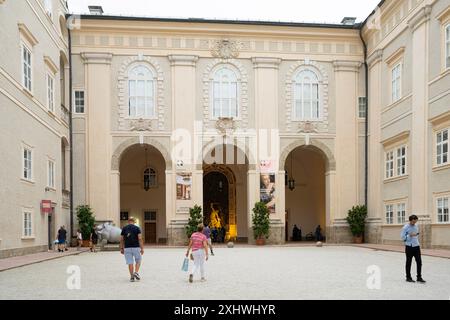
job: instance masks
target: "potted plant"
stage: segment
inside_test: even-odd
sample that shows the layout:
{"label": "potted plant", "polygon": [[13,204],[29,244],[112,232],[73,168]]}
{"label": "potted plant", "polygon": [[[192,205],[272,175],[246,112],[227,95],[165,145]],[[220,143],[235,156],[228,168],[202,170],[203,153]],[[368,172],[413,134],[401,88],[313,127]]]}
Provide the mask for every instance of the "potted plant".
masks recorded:
{"label": "potted plant", "polygon": [[203,217],[201,212],[202,210],[201,206],[195,205],[194,207],[189,209],[189,212],[190,216],[188,221],[188,225],[186,225],[185,230],[186,230],[186,234],[188,238],[188,240],[195,231],[196,233],[199,224],[203,223]]}
{"label": "potted plant", "polygon": [[269,210],[264,202],[256,202],[254,208],[252,209],[253,213],[252,215],[253,231],[253,235],[257,245],[262,245],[265,243],[265,239],[269,238],[270,225]]}
{"label": "potted plant", "polygon": [[83,242],[83,247],[89,247],[90,245],[90,236],[94,226],[95,221],[95,217],[91,208],[87,205],[81,205],[76,208],[76,213],[78,220],[79,228],[82,234]]}
{"label": "potted plant", "polygon": [[367,209],[365,205],[357,206],[353,206],[351,210],[348,211],[348,215],[346,219],[350,227],[350,230],[354,238],[353,238],[355,243],[363,243],[363,238],[365,227],[365,221],[367,214]]}

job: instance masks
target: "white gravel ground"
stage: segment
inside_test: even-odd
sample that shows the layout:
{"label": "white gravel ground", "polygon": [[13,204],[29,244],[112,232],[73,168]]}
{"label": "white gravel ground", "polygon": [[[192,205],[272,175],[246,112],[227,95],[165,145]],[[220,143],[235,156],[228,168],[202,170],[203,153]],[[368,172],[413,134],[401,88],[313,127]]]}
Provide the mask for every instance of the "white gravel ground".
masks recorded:
{"label": "white gravel ground", "polygon": [[[286,247],[267,246],[255,247],[216,248],[215,254],[207,263],[207,282],[200,282],[198,274],[191,285],[188,281],[188,273],[181,271],[185,248],[146,248],[141,272],[142,280],[134,283],[130,282],[123,256],[116,252],[85,253],[0,272],[0,299],[187,299],[216,299],[220,300],[235,299],[412,299],[450,299],[450,259],[423,256],[423,274],[426,284],[406,283],[404,277],[404,254],[344,246],[310,247]],[[81,271],[81,289],[68,290],[66,282],[70,276],[67,272],[67,268],[73,265],[79,266]],[[378,266],[381,274],[381,289],[367,289],[367,279],[371,276],[366,269],[372,265]],[[415,275],[415,261],[411,273]]]}

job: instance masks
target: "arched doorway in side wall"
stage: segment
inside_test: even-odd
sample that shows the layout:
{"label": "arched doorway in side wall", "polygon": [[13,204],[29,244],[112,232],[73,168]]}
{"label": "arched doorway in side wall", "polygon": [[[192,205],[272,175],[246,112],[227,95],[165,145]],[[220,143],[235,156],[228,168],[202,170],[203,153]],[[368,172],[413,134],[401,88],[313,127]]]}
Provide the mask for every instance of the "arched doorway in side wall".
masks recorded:
{"label": "arched doorway in side wall", "polygon": [[137,144],[131,146],[124,151],[121,157],[120,164],[120,227],[126,226],[128,217],[132,216],[137,219],[137,224],[141,228],[145,244],[166,243],[165,182],[165,172],[166,168],[165,161],[161,153],[154,146],[147,144]]}
{"label": "arched doorway in side wall", "polygon": [[322,238],[320,240],[324,241],[326,232],[326,179],[325,175],[326,165],[326,161],[321,150],[313,146],[300,146],[291,151],[287,157],[284,168],[286,173],[285,180],[285,197],[286,219],[286,226],[288,230],[286,233],[287,241],[298,240],[298,232],[296,237],[293,233],[294,224],[301,230],[301,241],[317,241],[316,230],[320,224]]}

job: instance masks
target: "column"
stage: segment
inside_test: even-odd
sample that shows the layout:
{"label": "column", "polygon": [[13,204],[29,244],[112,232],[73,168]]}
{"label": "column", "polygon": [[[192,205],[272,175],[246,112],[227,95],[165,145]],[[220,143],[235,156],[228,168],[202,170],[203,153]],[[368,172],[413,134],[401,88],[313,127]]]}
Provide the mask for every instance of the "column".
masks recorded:
{"label": "column", "polygon": [[255,240],[253,237],[253,232],[252,225],[253,227],[252,218],[253,210],[255,203],[259,201],[259,174],[257,170],[251,170],[249,169],[247,173],[247,182],[248,206],[247,204],[248,210],[248,231],[247,235],[248,239],[248,243],[255,244]]}
{"label": "column", "polygon": [[110,176],[111,158],[110,145],[111,141],[110,137],[111,97],[111,66],[112,54],[108,53],[82,53],[81,56],[85,65],[86,78],[87,124],[87,144],[86,148],[87,158],[87,165],[88,203],[93,210],[97,220],[102,221],[114,219],[110,199]]}
{"label": "column", "polygon": [[118,170],[112,170],[110,174],[111,188],[110,197],[112,198],[110,199],[111,205],[111,219],[114,223],[116,226],[120,226],[120,171]]}

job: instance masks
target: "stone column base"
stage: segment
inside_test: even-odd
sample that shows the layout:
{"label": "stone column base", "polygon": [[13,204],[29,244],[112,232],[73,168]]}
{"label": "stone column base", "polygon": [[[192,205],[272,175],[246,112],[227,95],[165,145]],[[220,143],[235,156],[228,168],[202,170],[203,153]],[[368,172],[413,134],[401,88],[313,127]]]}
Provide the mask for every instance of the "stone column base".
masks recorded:
{"label": "stone column base", "polygon": [[285,227],[281,220],[271,220],[270,223],[270,230],[269,237],[266,241],[267,244],[277,244],[277,245],[286,243],[285,242]]}
{"label": "stone column base", "polygon": [[422,215],[416,214],[419,218],[417,224],[418,222],[419,232],[419,239],[420,247],[426,249],[432,248],[432,234],[431,221],[431,217],[428,215],[424,214]]}
{"label": "stone column base", "polygon": [[335,219],[332,225],[326,227],[326,242],[329,243],[353,243],[353,237],[350,231],[350,229],[346,220],[344,219]]}
{"label": "stone column base", "polygon": [[382,220],[379,218],[367,218],[366,223],[365,229],[364,242],[369,243],[377,244],[381,244],[382,242]]}
{"label": "stone column base", "polygon": [[49,249],[48,245],[39,245],[41,246],[24,247],[20,248],[8,249],[0,250],[0,259],[8,258],[25,255],[48,251]]}
{"label": "stone column base", "polygon": [[167,231],[167,244],[170,246],[183,246],[188,244],[188,238],[186,235],[185,226],[189,223],[185,220],[173,220],[169,223]]}

